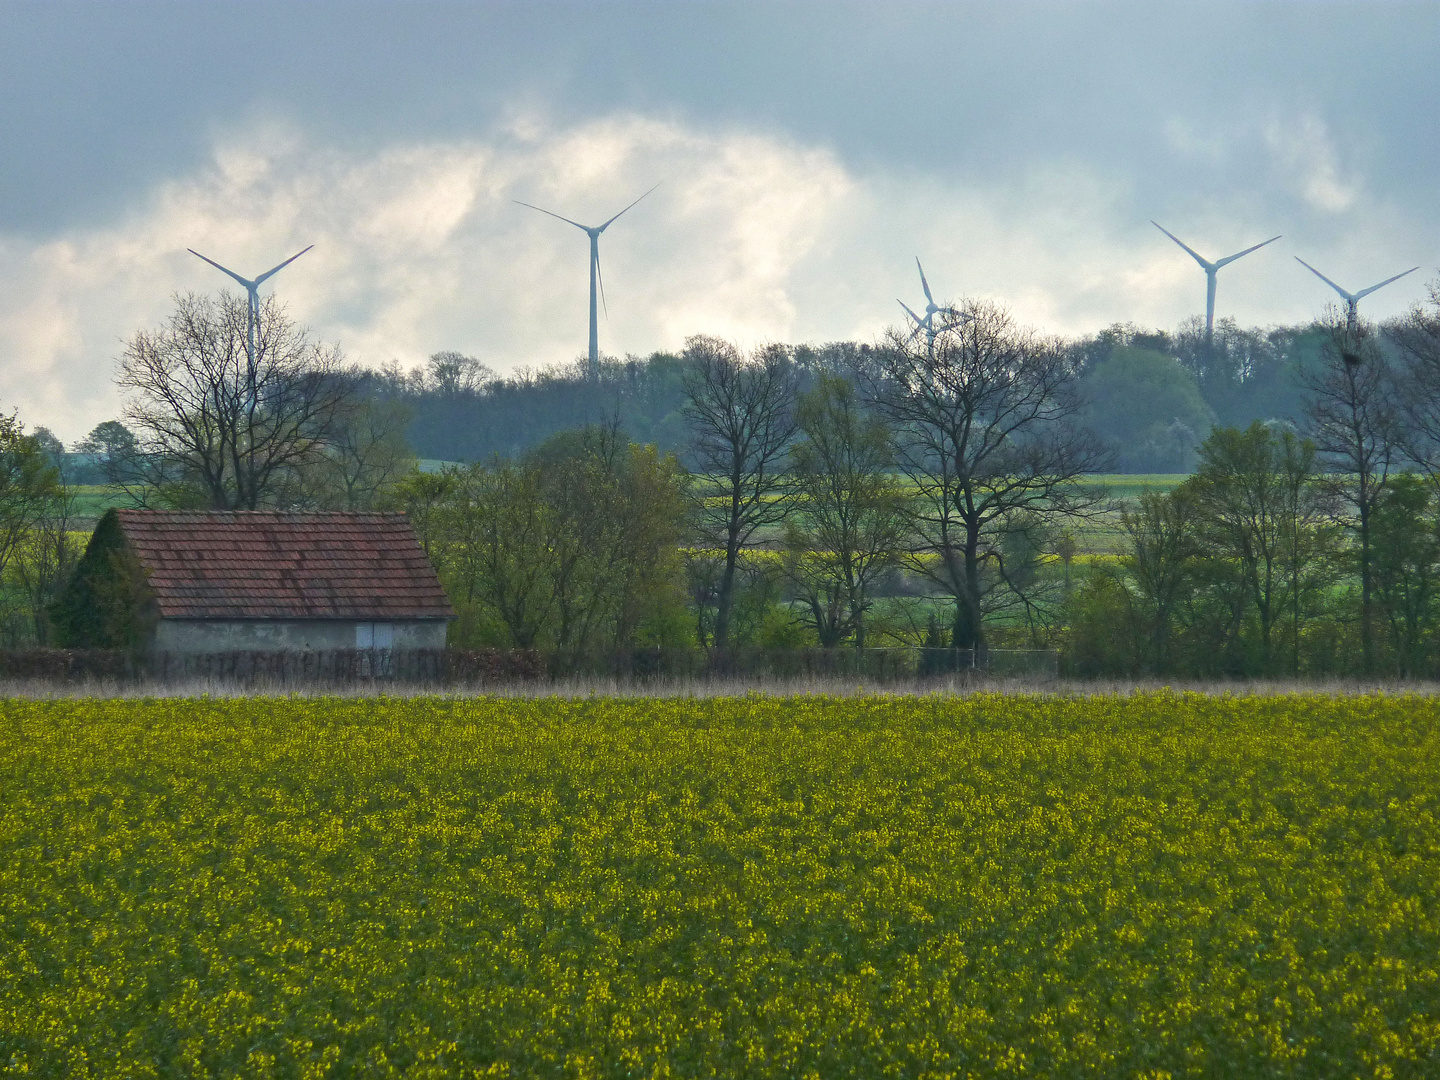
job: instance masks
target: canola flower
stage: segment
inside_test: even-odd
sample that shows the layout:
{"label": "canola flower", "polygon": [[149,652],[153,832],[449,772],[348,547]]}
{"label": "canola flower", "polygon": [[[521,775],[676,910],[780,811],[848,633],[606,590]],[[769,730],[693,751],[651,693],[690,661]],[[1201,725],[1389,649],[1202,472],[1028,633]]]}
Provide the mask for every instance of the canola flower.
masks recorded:
{"label": "canola flower", "polygon": [[505,1077],[1419,1077],[1440,1075],[1440,704],[1425,698],[1222,698],[1161,694],[1123,698],[740,698],[705,700],[266,700],[5,702],[0,716],[0,1073],[26,1077]]}

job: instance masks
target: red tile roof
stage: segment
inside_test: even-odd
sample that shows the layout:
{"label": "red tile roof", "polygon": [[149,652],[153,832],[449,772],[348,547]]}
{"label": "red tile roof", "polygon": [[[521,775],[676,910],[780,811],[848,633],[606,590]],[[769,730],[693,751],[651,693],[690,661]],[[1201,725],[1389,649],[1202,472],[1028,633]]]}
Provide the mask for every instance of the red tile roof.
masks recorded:
{"label": "red tile roof", "polygon": [[120,527],[145,570],[162,618],[203,619],[429,619],[454,617],[454,610],[404,514],[369,513],[189,512],[118,510]]}

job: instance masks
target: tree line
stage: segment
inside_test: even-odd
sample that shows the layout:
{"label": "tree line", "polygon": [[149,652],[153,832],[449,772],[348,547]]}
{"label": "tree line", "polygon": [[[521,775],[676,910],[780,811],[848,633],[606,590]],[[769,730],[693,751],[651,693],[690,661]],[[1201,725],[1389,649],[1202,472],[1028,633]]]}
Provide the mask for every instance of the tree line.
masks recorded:
{"label": "tree line", "polygon": [[[1194,468],[1194,451],[1213,425],[1244,427],[1254,419],[1299,419],[1302,371],[1317,362],[1322,337],[1314,325],[1247,330],[1226,319],[1217,324],[1213,347],[1206,350],[1203,325],[1194,319],[1174,332],[1152,331],[1122,324],[1064,345],[1078,373],[1077,391],[1086,404],[1084,420],[1098,435],[1119,448],[1114,467],[1128,473],[1182,473]],[[412,417],[406,436],[421,458],[468,462],[520,455],[558,432],[617,418],[634,439],[676,453],[687,465],[690,442],[683,385],[685,362],[679,354],[658,352],[646,357],[602,358],[598,381],[593,381],[584,362],[499,376],[478,360],[455,353],[439,353],[422,369],[403,371],[395,365],[367,373],[367,392],[404,405]],[[834,342],[820,346],[790,346],[785,348],[802,387],[823,373],[846,373],[867,359],[875,343]]]}
{"label": "tree line", "polygon": [[[1081,343],[1021,328],[998,305],[970,300],[947,309],[935,337],[893,330],[873,345],[740,350],[725,341],[697,335],[677,356],[606,364],[601,381],[629,392],[609,397],[591,382],[585,422],[478,462],[421,472],[404,434],[424,402],[449,401],[459,417],[478,400],[566,395],[586,381],[566,370],[497,379],[472,357],[438,353],[422,373],[360,370],[295,327],[272,300],[262,309],[254,367],[243,349],[245,307],[236,298],[181,297],[167,326],[130,339],[117,378],[130,395],[124,418],[99,426],[83,446],[88,464],[142,505],[180,507],[398,508],[407,511],[460,613],[454,642],[579,654],[644,646],[837,648],[906,643],[958,649],[1055,646],[1076,673],[1431,672],[1440,472],[1440,299],[1383,328],[1328,319],[1299,331],[1243,332],[1223,324],[1209,353],[1193,325],[1172,336],[1118,327]],[[1149,423],[1153,438],[1173,437],[1196,469],[1186,482],[1120,507],[1093,481],[1128,452],[1104,423],[1122,412],[1116,401],[1188,402],[1193,416]],[[1225,424],[1245,386],[1289,403],[1291,417]],[[19,429],[44,462],[57,456]]]}
{"label": "tree line", "polygon": [[1169,493],[1147,493],[1122,516],[1123,554],[1090,574],[1067,606],[1065,637],[1077,671],[1094,674],[1156,673],[1270,675],[1313,672],[1433,676],[1440,672],[1440,406],[1440,286],[1431,286],[1429,303],[1383,329],[1334,317],[1323,328],[1322,363],[1308,371],[1303,382],[1303,420],[1299,426],[1253,423],[1247,429],[1215,428],[1201,447],[1196,473]]}
{"label": "tree line", "polygon": [[[1114,464],[1119,471],[1138,473],[1183,473],[1193,469],[1195,449],[1213,424],[1245,427],[1252,419],[1298,419],[1300,412],[1300,375],[1317,360],[1321,339],[1315,325],[1247,330],[1226,319],[1217,324],[1213,349],[1206,350],[1202,325],[1193,320],[1172,333],[1119,325],[1065,345],[1079,375],[1078,392],[1086,403],[1085,420],[1098,435],[1120,448]],[[350,369],[361,397],[385,402],[405,420],[405,440],[420,459],[473,462],[521,455],[557,433],[617,419],[633,439],[676,454],[688,466],[690,439],[685,417],[684,360],[678,353],[657,352],[645,357],[601,358],[598,380],[593,380],[584,361],[498,375],[477,358],[443,351],[418,368],[407,370],[394,363],[371,369]],[[823,373],[847,373],[874,351],[874,343],[834,342],[819,346],[787,346],[786,350],[802,387]]]}

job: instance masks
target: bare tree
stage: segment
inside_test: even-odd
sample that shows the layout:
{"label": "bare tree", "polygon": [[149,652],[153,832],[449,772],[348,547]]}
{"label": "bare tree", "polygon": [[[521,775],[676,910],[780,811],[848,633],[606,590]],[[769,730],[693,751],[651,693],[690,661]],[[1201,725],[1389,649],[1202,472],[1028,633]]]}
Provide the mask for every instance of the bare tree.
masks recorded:
{"label": "bare tree", "polygon": [[[931,346],[923,334],[889,332],[871,393],[896,428],[899,467],[916,486],[911,523],[917,537],[909,564],[955,598],[952,644],[960,649],[985,646],[983,615],[1006,593],[1028,603],[1023,584],[1007,575],[1000,540],[1010,528],[1034,529],[1036,522],[1084,515],[1101,505],[1102,494],[1079,484],[1083,475],[1101,470],[1109,460],[1099,443],[1076,422],[1081,403],[1074,392],[1077,373],[1058,344],[1016,327],[1004,309],[986,301],[970,301],[947,311]],[[995,572],[988,582],[983,571],[988,566]]]}
{"label": "bare tree", "polygon": [[245,299],[224,293],[219,299],[189,294],[176,297],[176,311],[161,330],[136,332],[119,362],[117,384],[132,395],[124,413],[134,426],[146,466],[142,490],[147,497],[178,498],[220,509],[254,509],[272,502],[287,473],[317,463],[324,452],[338,411],[352,390],[349,381],[339,377],[339,348],[314,344],[271,297],[260,307],[253,366],[246,353],[247,311]]}
{"label": "bare tree", "polygon": [[686,415],[692,430],[692,453],[700,475],[691,486],[700,543],[724,554],[716,589],[713,643],[718,650],[728,646],[737,567],[744,550],[762,529],[780,524],[789,512],[795,485],[786,470],[790,442],[795,431],[793,374],[787,356],[780,348],[763,349],[759,355],[746,358],[731,344],[705,335],[688,338],[684,356],[689,368],[685,377]]}
{"label": "bare tree", "polygon": [[1358,540],[1357,560],[1361,587],[1361,633],[1362,671],[1368,675],[1374,671],[1373,595],[1374,591],[1372,519],[1376,508],[1402,458],[1400,409],[1396,399],[1394,373],[1369,326],[1361,321],[1350,327],[1338,311],[1332,311],[1327,321],[1328,337],[1320,366],[1302,376],[1310,436],[1323,463],[1327,466],[1326,487],[1347,511],[1343,521]]}

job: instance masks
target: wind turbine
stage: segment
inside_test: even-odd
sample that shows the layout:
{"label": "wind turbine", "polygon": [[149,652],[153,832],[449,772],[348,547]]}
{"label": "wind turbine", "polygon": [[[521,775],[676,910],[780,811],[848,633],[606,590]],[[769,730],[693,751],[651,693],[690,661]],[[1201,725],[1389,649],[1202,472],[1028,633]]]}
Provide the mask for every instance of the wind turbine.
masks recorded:
{"label": "wind turbine", "polygon": [[1351,332],[1355,330],[1358,317],[1358,300],[1395,281],[1417,270],[1418,266],[1355,293],[1349,293],[1296,255],[1296,260],[1327,284],[1345,299],[1347,308],[1347,330]]}
{"label": "wind turbine", "polygon": [[[599,288],[600,302],[604,304],[603,291],[603,280],[600,270],[598,244],[599,237],[612,223],[656,189],[658,183],[633,202],[599,226],[586,226],[548,210],[519,200],[511,200],[518,204],[538,211],[573,225],[586,233],[590,240],[590,265],[589,352],[588,361],[591,380],[598,379],[599,369],[597,295],[597,282]],[[608,304],[605,311],[608,319]]]}
{"label": "wind turbine", "polygon": [[254,382],[256,375],[255,342],[255,334],[259,311],[258,286],[314,247],[311,245],[251,281],[192,249],[187,250],[232,278],[245,288],[248,296],[247,342],[248,379],[252,402],[255,394]]}
{"label": "wind turbine", "polygon": [[1192,256],[1206,272],[1207,281],[1206,334],[1206,352],[1213,350],[1213,329],[1216,288],[1216,276],[1219,269],[1260,248],[1281,238],[1277,236],[1239,252],[1212,262],[1205,259],[1178,238],[1152,220],[1152,224]]}
{"label": "wind turbine", "polygon": [[934,316],[943,310],[935,302],[918,257],[916,259],[924,293],[927,299],[927,304],[924,317],[919,316],[902,301],[896,300],[914,322],[917,329],[924,328],[926,332],[929,349],[933,352],[933,346],[936,333],[934,325]]}

